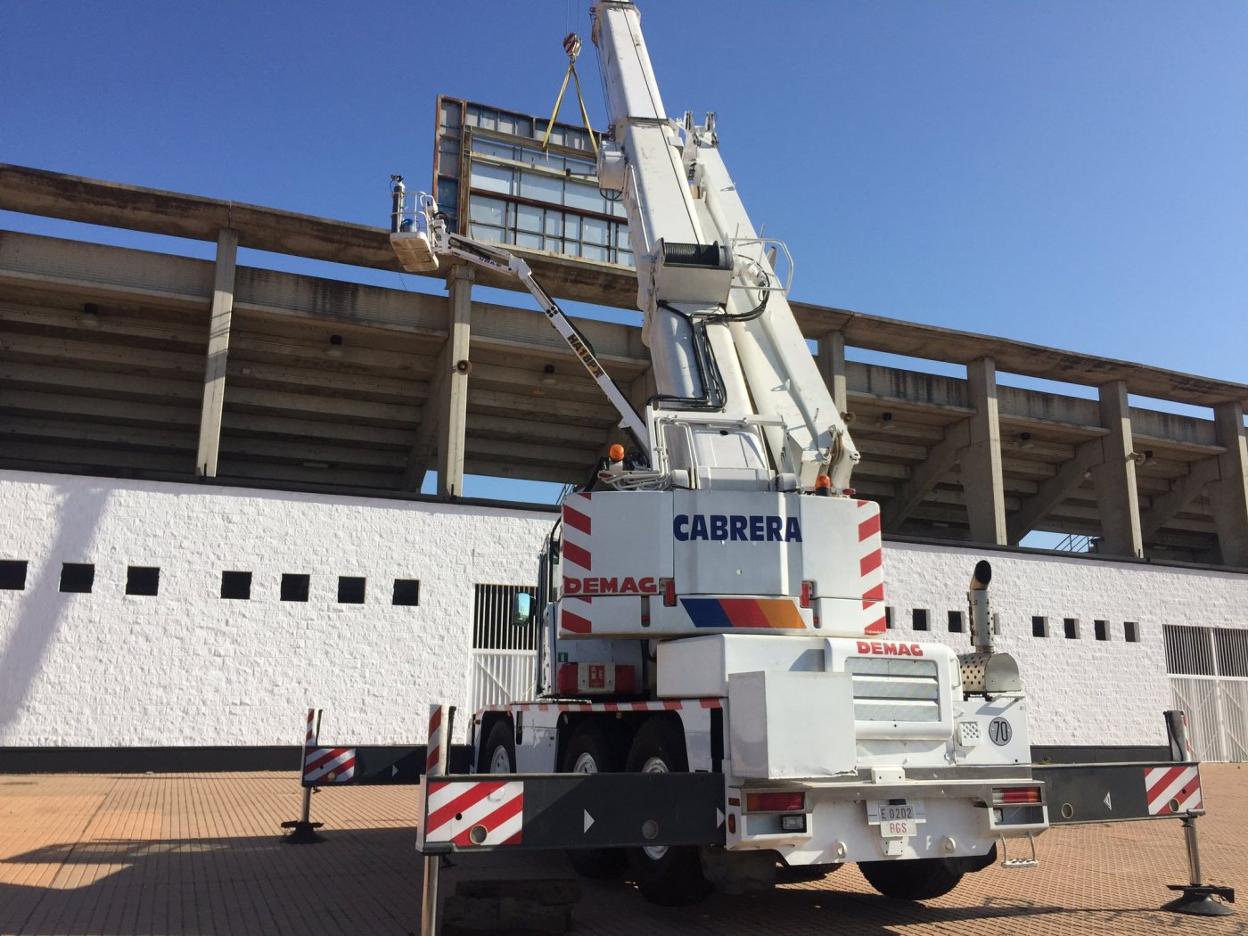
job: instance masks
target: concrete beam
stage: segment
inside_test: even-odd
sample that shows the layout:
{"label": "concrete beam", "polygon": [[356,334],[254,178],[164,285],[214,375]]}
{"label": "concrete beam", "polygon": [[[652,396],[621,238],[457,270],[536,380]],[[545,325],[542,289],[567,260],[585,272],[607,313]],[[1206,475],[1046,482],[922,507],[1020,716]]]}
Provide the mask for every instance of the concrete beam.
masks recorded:
{"label": "concrete beam", "polygon": [[929,450],[926,459],[914,468],[908,481],[901,485],[896,494],[886,506],[883,513],[883,529],[888,532],[898,532],[906,520],[941,479],[950,472],[957,463],[963,451],[971,442],[969,418],[947,426],[943,439]]}
{"label": "concrete beam", "polygon": [[844,414],[848,411],[848,377],[845,356],[845,340],[843,332],[833,331],[818,338],[818,348],[817,361],[820,372],[832,396],[839,413]]}
{"label": "concrete beam", "polygon": [[1145,541],[1151,541],[1165,524],[1200,495],[1205,487],[1219,478],[1219,463],[1217,458],[1209,458],[1191,463],[1187,474],[1171,482],[1169,491],[1151,498],[1150,508],[1141,516],[1141,531]]}
{"label": "concrete beam", "polygon": [[207,343],[204,385],[196,462],[196,475],[202,477],[216,477],[218,465],[222,413],[225,391],[231,323],[233,308],[238,238],[236,231],[223,227],[218,233],[211,316]]}
{"label": "concrete beam", "polygon": [[1021,503],[1019,510],[1008,518],[1008,540],[1010,544],[1017,544],[1046,516],[1064,500],[1070,493],[1081,485],[1089,471],[1104,460],[1102,440],[1098,437],[1084,442],[1077,446],[1073,458],[1064,464],[1057,474],[1041,483],[1036,493]]}
{"label": "concrete beam", "polygon": [[446,384],[439,417],[438,474],[438,493],[445,497],[461,497],[463,488],[468,391],[470,334],[473,311],[471,297],[474,276],[472,268],[460,265],[453,269],[448,284],[449,290],[447,356],[445,375]]}
{"label": "concrete beam", "polygon": [[1103,462],[1091,468],[1102,529],[1102,552],[1112,555],[1143,557],[1143,543],[1136,477],[1136,464],[1128,401],[1128,386],[1123,380],[1107,383],[1098,388],[1102,426],[1110,431],[1102,440],[1104,451]]}
{"label": "concrete beam", "polygon": [[968,419],[970,442],[961,457],[961,475],[972,541],[1003,546],[1008,540],[1007,532],[995,364],[991,358],[981,358],[967,365],[970,401],[976,412]]}
{"label": "concrete beam", "polygon": [[[214,240],[223,226],[239,232],[241,246],[367,267],[398,270],[385,228],[353,224],[269,208],[78,177],[0,163],[0,209],[203,240]],[[1207,406],[1228,401],[1248,402],[1248,386],[1131,363],[979,334],[908,322],[794,301],[793,310],[805,335],[818,338],[838,330],[850,346],[964,364],[991,356],[1001,370],[1024,375],[1091,385],[1122,380],[1133,393]],[[635,308],[637,288],[635,271],[618,265],[591,263],[542,251],[516,249],[552,295],[622,308]],[[512,277],[495,280],[483,275],[481,284],[521,290]],[[452,266],[438,272],[447,276]]]}
{"label": "concrete beam", "polygon": [[1244,406],[1240,403],[1225,403],[1214,408],[1215,429],[1218,441],[1227,451],[1218,456],[1219,479],[1210,489],[1220,551],[1225,565],[1248,566],[1248,441],[1244,421]]}

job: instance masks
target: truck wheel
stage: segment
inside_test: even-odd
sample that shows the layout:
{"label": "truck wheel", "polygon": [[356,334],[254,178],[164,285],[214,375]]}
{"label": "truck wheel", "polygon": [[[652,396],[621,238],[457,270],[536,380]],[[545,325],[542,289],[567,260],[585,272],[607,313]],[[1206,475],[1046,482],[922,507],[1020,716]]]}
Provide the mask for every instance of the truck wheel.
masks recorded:
{"label": "truck wheel", "polygon": [[[589,774],[619,771],[619,758],[612,749],[608,736],[601,726],[592,722],[583,722],[573,733],[564,753],[561,766],[562,772]],[[622,849],[595,848],[591,849],[570,849],[566,852],[569,862],[576,873],[591,879],[602,879],[616,876],[626,868],[627,860]]]}
{"label": "truck wheel", "polygon": [[484,771],[478,771],[494,774],[514,773],[516,768],[515,743],[511,723],[505,719],[499,719],[493,724],[482,750]]}
{"label": "truck wheel", "polygon": [[[650,902],[665,906],[677,906],[697,903],[709,896],[713,888],[703,874],[697,846],[655,846],[627,849],[629,864],[641,893]],[[633,740],[625,765],[626,772],[647,773],[687,772],[688,766],[685,744],[678,724],[667,718],[652,718],[645,722]]]}
{"label": "truck wheel", "polygon": [[881,894],[894,899],[912,901],[930,899],[945,895],[954,889],[963,877],[964,870],[948,859],[930,858],[926,859],[859,862],[859,868],[866,880]]}

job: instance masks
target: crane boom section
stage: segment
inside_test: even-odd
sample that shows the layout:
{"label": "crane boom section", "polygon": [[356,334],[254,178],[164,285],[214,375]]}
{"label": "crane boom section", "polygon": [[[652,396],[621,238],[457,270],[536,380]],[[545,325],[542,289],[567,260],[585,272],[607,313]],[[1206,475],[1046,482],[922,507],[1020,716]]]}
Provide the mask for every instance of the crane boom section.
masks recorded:
{"label": "crane boom section", "polygon": [[[813,490],[819,474],[829,474],[833,491],[847,490],[857,452],[792,313],[779,280],[721,158],[712,118],[697,128],[687,116],[682,127],[666,115],[642,33],[638,8],[625,0],[598,0],[593,7],[593,33],[606,88],[612,139],[601,147],[598,180],[605,191],[618,193],[626,207],[637,266],[639,307],[646,317],[643,337],[652,355],[659,407],[704,422],[711,412],[724,419],[750,422],[753,429],[694,431],[684,451],[669,445],[668,462],[675,468],[711,466],[735,485],[743,483],[743,472],[759,477],[760,451],[745,438],[760,431],[774,472],[793,476],[800,490]],[[653,432],[656,444],[662,445],[663,433]],[[704,483],[715,486],[715,477],[704,475]]]}

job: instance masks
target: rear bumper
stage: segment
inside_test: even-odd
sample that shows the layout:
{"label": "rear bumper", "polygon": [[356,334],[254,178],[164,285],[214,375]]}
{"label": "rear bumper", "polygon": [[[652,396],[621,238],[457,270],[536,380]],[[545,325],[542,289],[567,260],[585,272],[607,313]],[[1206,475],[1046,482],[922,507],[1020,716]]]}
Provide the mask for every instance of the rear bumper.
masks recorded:
{"label": "rear bumper", "polygon": [[[866,782],[829,779],[761,782],[728,789],[726,847],[733,850],[771,849],[780,852],[791,865],[815,864],[899,858],[966,857],[986,854],[998,838],[1040,834],[1050,826],[1044,782],[1026,777],[981,776],[971,777]],[[781,790],[804,793],[804,811],[787,813],[750,811],[749,793]],[[920,804],[921,818],[906,826],[907,834],[890,834],[878,817],[879,804]],[[1037,802],[1022,803],[1004,802],[1003,790],[1028,791]]]}

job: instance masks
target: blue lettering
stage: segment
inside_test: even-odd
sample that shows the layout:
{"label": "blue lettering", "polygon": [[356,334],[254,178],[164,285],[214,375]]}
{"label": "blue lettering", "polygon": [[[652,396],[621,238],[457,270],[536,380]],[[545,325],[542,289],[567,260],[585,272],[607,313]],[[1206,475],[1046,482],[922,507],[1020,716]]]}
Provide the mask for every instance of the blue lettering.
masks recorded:
{"label": "blue lettering", "polygon": [[730,519],[730,524],[731,532],[730,539],[734,541],[745,541],[749,539],[746,531],[747,519],[744,515],[732,515]]}
{"label": "blue lettering", "polygon": [[724,515],[710,515],[710,539],[717,541],[725,541],[728,537],[728,517]]}
{"label": "blue lettering", "polygon": [[799,521],[797,517],[790,517],[786,519],[785,532],[785,537],[786,541],[791,541],[801,542],[802,538]]}
{"label": "blue lettering", "polygon": [[767,516],[766,521],[767,534],[766,541],[781,541],[781,527],[782,525],[781,518],[777,516]]}
{"label": "blue lettering", "polygon": [[673,534],[678,541],[689,541],[689,535],[687,531],[689,523],[689,516],[684,514],[675,516],[673,526]]}
{"label": "blue lettering", "polygon": [[751,515],[749,518],[749,539],[755,541],[760,541],[764,539],[764,517],[759,515]]}
{"label": "blue lettering", "polygon": [[703,515],[694,515],[692,519],[692,528],[690,536],[691,540],[709,540],[706,519]]}

